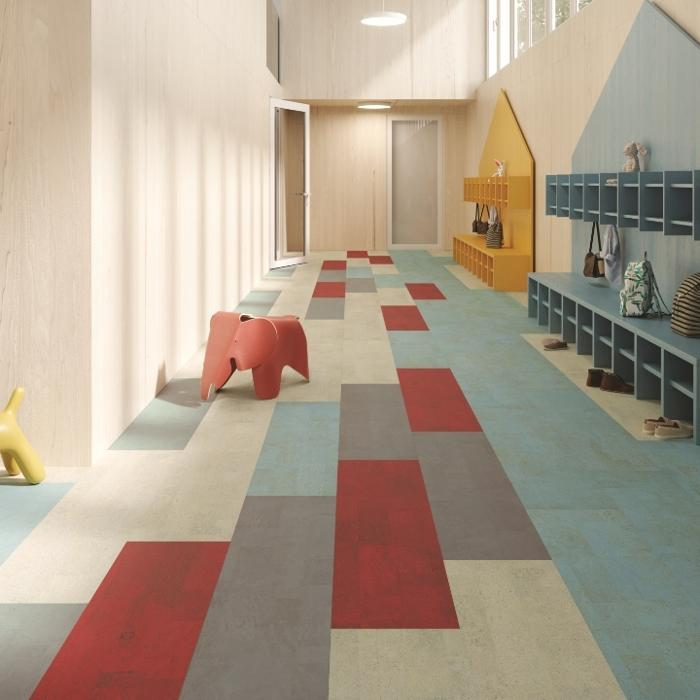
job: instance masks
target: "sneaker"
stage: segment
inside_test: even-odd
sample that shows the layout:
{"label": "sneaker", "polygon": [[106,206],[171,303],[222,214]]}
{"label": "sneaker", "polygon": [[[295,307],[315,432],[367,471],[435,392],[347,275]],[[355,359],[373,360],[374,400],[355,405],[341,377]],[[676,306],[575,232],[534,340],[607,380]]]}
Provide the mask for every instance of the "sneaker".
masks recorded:
{"label": "sneaker", "polygon": [[668,439],[691,438],[693,435],[693,427],[688,423],[673,420],[669,423],[657,426],[654,434],[656,438],[663,439]]}
{"label": "sneaker", "polygon": [[614,373],[604,372],[601,381],[600,386],[601,390],[615,393],[630,394],[634,394],[634,388],[632,385],[628,384],[620,377]]}
{"label": "sneaker", "polygon": [[650,435],[654,435],[656,430],[658,426],[663,425],[669,425],[674,422],[670,419],[662,416],[657,419],[645,419],[643,423],[642,433]]}
{"label": "sneaker", "polygon": [[600,369],[592,368],[588,370],[586,382],[586,386],[591,387],[600,387],[602,379],[604,374],[604,370]]}
{"label": "sneaker", "polygon": [[568,343],[564,341],[554,338],[548,338],[543,341],[543,345],[544,349],[548,351],[568,349]]}

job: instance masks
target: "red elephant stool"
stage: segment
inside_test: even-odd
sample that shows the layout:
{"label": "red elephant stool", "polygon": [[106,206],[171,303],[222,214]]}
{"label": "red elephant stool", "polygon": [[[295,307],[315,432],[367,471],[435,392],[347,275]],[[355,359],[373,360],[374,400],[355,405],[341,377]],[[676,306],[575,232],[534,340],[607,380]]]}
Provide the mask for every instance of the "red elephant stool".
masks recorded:
{"label": "red elephant stool", "polygon": [[254,317],[240,313],[220,311],[211,317],[200,388],[201,400],[207,400],[212,384],[218,391],[224,386],[236,369],[243,370],[252,369],[254,386],[257,397],[261,399],[270,399],[279,396],[283,366],[290,366],[309,380],[309,374],[306,336],[298,318],[293,316],[271,317]]}

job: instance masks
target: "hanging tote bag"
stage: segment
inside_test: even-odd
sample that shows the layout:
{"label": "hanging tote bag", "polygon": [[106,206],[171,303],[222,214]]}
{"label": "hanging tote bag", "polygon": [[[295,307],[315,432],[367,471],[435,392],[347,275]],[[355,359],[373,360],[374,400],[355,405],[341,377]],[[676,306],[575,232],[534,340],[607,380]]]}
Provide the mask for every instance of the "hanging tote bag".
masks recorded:
{"label": "hanging tote bag", "polygon": [[674,332],[687,337],[700,337],[700,273],[694,273],[685,279],[678,289],[673,298],[671,327]]}
{"label": "hanging tote bag", "polygon": [[624,286],[620,293],[620,315],[630,317],[640,317],[669,315],[669,311],[659,292],[652,266],[645,251],[643,260],[629,263],[624,274]]}
{"label": "hanging tote bag", "polygon": [[503,227],[496,207],[493,207],[490,212],[489,223],[488,229],[486,235],[486,247],[491,248],[501,248],[503,241]]}
{"label": "hanging tote bag", "polygon": [[[475,231],[477,234],[484,235],[487,233],[489,222],[483,220],[483,215],[487,208],[485,204],[481,207],[481,211],[475,221],[476,227]],[[479,205],[477,203],[477,211]]]}
{"label": "hanging tote bag", "polygon": [[472,223],[472,232],[477,234],[478,230],[478,225],[481,218],[480,206],[479,203],[476,203],[475,215],[474,219]]}
{"label": "hanging tote bag", "polygon": [[[589,250],[584,259],[583,275],[592,278],[599,278],[605,276],[605,263],[601,254],[602,248],[599,225],[597,220],[593,220],[591,235],[589,245]],[[597,235],[598,249],[598,253],[593,253],[593,242],[595,233]]]}

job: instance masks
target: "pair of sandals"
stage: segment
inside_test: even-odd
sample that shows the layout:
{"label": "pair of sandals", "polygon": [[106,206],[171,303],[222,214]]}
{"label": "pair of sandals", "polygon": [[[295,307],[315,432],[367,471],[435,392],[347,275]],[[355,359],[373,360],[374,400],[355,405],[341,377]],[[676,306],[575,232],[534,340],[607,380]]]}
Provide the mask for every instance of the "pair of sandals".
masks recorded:
{"label": "pair of sandals", "polygon": [[661,416],[657,419],[645,419],[643,425],[643,432],[649,435],[653,435],[657,438],[662,439],[672,439],[691,438],[693,435],[693,429],[691,424]]}

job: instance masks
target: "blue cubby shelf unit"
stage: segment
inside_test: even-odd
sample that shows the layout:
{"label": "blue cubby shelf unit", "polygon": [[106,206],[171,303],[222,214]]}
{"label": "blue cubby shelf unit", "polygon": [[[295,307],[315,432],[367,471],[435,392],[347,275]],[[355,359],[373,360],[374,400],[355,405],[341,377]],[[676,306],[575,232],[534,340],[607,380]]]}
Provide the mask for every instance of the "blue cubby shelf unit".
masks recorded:
{"label": "blue cubby shelf unit", "polygon": [[669,319],[644,319],[619,316],[619,296],[617,290],[604,286],[592,285],[584,278],[565,273],[530,273],[528,280],[528,315],[552,334],[560,335],[562,339],[575,346],[577,354],[591,356],[593,366],[610,369],[635,387],[635,398],[661,401],[660,414],[693,424],[695,445],[700,445],[700,339],[688,338],[675,334],[671,329]]}
{"label": "blue cubby shelf unit", "polygon": [[700,242],[700,170],[681,171],[637,172],[612,172],[546,175],[546,215],[585,221],[598,220],[602,225],[615,223],[618,227],[661,232],[666,236],[689,236]]}

